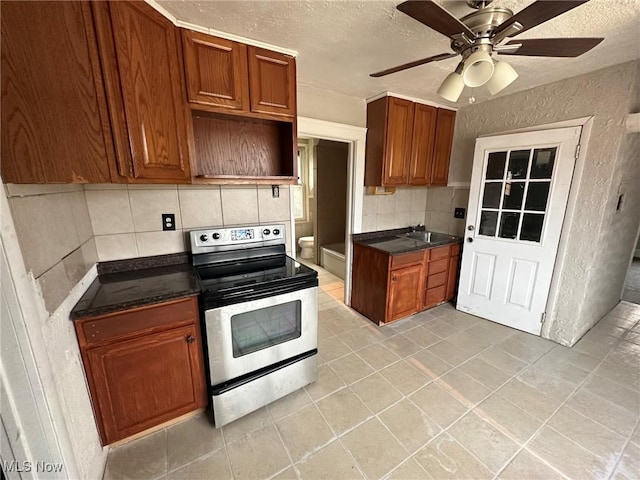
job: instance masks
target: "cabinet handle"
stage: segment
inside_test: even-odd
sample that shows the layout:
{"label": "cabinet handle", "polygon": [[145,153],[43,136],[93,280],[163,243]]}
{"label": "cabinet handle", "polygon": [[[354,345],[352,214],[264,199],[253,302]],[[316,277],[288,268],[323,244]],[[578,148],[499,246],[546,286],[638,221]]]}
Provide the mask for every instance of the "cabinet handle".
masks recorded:
{"label": "cabinet handle", "polygon": [[187,335],[185,341],[190,344],[194,342],[195,341],[195,337],[191,335]]}
{"label": "cabinet handle", "polygon": [[396,276],[394,276],[396,275],[392,276],[392,281],[394,281],[395,283],[396,279]]}

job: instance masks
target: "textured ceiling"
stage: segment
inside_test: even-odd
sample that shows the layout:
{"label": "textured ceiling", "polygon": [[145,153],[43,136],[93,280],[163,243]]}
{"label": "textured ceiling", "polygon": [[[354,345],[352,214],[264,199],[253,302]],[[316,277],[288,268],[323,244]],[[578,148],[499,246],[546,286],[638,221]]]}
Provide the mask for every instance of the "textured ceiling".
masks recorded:
{"label": "textured ceiling", "polygon": [[[159,4],[182,21],[297,51],[298,82],[362,98],[367,98],[386,91],[419,98],[444,105],[453,105],[437,96],[435,92],[446,75],[456,67],[459,57],[425,65],[377,79],[369,77],[369,73],[432,55],[450,51],[448,39],[395,9],[399,1],[355,1],[327,0],[271,1],[241,0],[228,1],[158,0]],[[591,37],[606,37],[603,43],[578,58],[551,58],[503,56],[520,74],[518,79],[498,95],[505,95],[635,59],[640,58],[640,0],[593,0],[524,33],[516,38]],[[473,11],[461,0],[438,2],[459,18]],[[508,7],[516,12],[530,4],[533,0],[495,0],[492,6]],[[484,87],[472,91],[477,102],[492,98]],[[467,103],[472,89],[466,88],[457,105]]]}

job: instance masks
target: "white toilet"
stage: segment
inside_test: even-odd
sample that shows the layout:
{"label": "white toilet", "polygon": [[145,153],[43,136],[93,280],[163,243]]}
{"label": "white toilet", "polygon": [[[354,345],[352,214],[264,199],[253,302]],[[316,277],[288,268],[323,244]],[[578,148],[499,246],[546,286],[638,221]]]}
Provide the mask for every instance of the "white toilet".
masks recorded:
{"label": "white toilet", "polygon": [[314,236],[304,236],[299,238],[298,243],[300,247],[300,258],[307,259],[313,258],[314,254]]}

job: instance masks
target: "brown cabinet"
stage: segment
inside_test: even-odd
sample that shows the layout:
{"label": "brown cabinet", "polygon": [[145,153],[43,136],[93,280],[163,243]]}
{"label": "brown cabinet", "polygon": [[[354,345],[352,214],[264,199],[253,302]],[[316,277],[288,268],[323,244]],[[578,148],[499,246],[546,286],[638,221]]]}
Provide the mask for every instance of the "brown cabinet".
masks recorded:
{"label": "brown cabinet", "polygon": [[281,115],[292,117],[296,116],[296,70],[295,59],[290,56],[256,47],[248,46],[248,53],[251,111],[259,113]]}
{"label": "brown cabinet", "polygon": [[367,135],[365,173],[365,186],[446,185],[447,181],[451,148],[455,118],[455,112],[409,101],[391,96],[387,96],[369,103],[367,107]]}
{"label": "brown cabinet", "polygon": [[354,246],[351,306],[356,310],[379,325],[400,319],[437,305],[453,298],[457,283],[460,246],[456,244],[397,255],[391,255],[382,251],[356,242]]}
{"label": "brown cabinet", "polygon": [[186,94],[183,81],[179,31],[168,19],[144,2],[120,1],[116,2],[94,2],[94,7],[101,57],[103,64],[112,124],[120,174],[132,183],[189,183],[191,178],[188,151]]}
{"label": "brown cabinet", "polygon": [[391,321],[411,315],[421,310],[422,302],[421,296],[415,294],[421,290],[423,265],[419,264],[395,269],[390,272],[389,284],[387,321]]}
{"label": "brown cabinet", "polygon": [[189,30],[182,29],[182,42],[184,58],[184,65],[187,87],[188,99],[190,103],[236,110],[245,112],[249,110],[249,92],[247,47],[243,44]]}
{"label": "brown cabinet", "polygon": [[191,114],[192,173],[194,183],[293,183],[297,182],[296,163],[297,134],[295,121],[296,109],[296,81],[295,58],[286,55],[208,35],[186,30],[182,30],[185,75]]}
{"label": "brown cabinet", "polygon": [[95,416],[103,445],[107,445],[135,434],[206,405],[206,385],[204,373],[197,301],[196,296],[102,316],[89,318],[76,321],[75,325],[91,396]]}
{"label": "brown cabinet", "polygon": [[8,183],[62,183],[79,182],[106,183],[116,176],[115,159],[101,70],[94,30],[91,6],[85,2],[37,2],[3,2],[1,20],[1,85],[2,92],[1,117],[1,165],[3,182]]}

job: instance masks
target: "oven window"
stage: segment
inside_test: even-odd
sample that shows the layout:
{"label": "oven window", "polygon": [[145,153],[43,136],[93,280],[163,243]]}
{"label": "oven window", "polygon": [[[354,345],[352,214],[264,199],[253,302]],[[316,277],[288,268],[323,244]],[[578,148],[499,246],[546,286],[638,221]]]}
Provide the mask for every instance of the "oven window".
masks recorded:
{"label": "oven window", "polygon": [[231,327],[233,347],[233,357],[236,358],[297,338],[301,336],[301,300],[285,303],[231,316]]}

